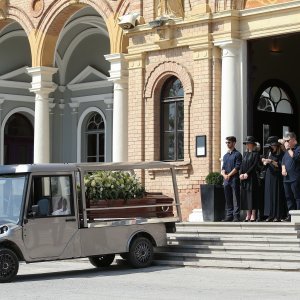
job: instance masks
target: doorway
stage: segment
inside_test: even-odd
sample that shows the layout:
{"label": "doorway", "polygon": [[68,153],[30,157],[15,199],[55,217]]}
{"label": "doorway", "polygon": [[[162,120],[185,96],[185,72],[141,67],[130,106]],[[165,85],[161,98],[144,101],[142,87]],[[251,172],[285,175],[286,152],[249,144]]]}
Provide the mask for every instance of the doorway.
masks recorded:
{"label": "doorway", "polygon": [[23,115],[19,113],[14,113],[8,120],[5,126],[4,131],[4,164],[28,164],[33,163],[33,154],[34,132],[33,127],[31,123],[28,118]]}

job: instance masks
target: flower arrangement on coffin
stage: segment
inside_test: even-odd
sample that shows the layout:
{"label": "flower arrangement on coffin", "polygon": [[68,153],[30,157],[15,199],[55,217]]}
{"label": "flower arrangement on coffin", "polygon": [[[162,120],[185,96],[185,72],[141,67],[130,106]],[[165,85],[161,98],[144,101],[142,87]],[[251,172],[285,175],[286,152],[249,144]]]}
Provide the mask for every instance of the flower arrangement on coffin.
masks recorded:
{"label": "flower arrangement on coffin", "polygon": [[[90,219],[97,218],[130,217],[158,217],[170,215],[173,215],[172,207],[167,211],[165,212],[166,207],[152,207],[134,208],[134,206],[154,205],[160,203],[172,203],[174,199],[158,194],[149,194],[145,192],[145,189],[136,176],[136,175],[128,172],[120,171],[99,171],[87,174],[84,179],[86,190],[87,206],[90,208],[97,208],[120,207],[120,209],[102,210],[89,211]],[[121,209],[122,206],[132,206],[132,208]]]}
{"label": "flower arrangement on coffin", "polygon": [[86,190],[86,194],[88,199],[95,201],[103,199],[109,200],[110,199],[123,199],[125,200],[130,199],[141,198],[144,196],[145,190],[144,188],[135,175],[133,175],[127,172],[117,171],[119,172],[109,171],[98,171],[91,174],[86,175],[84,179]]}

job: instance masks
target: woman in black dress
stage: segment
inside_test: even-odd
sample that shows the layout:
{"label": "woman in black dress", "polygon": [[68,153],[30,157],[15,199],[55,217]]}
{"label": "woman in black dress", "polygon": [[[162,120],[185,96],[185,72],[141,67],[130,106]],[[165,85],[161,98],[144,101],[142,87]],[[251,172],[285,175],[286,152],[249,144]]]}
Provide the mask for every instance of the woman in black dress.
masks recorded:
{"label": "woman in black dress", "polygon": [[256,143],[255,142],[255,138],[249,135],[244,142],[242,143],[246,145],[246,151],[244,154],[240,170],[241,190],[241,210],[247,210],[247,215],[245,221],[252,221],[252,222],[256,220],[256,211],[259,207],[258,190],[258,180],[256,171],[260,157],[259,152],[255,150]]}
{"label": "woman in black dress", "polygon": [[266,221],[268,222],[272,221],[277,222],[286,217],[287,210],[285,198],[284,194],[283,181],[281,174],[281,163],[284,153],[282,150],[278,141],[278,137],[272,136],[268,138],[266,147],[270,147],[266,158],[261,159],[263,163],[266,167],[265,184],[265,198],[264,213],[267,217]]}

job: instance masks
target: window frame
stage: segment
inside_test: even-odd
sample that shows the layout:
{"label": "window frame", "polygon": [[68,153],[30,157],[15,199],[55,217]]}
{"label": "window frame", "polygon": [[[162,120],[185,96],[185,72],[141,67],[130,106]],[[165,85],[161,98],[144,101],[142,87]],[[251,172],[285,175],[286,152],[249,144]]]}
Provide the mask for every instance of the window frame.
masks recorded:
{"label": "window frame", "polygon": [[[161,113],[160,120],[160,145],[161,143],[160,152],[160,161],[184,161],[184,102],[184,91],[182,83],[179,78],[175,76],[170,76],[164,83],[161,90],[160,101],[160,109]],[[165,127],[165,110],[166,105],[167,103],[169,108],[171,104],[175,104],[175,109],[174,118],[175,122],[173,130],[165,130],[164,125]],[[165,139],[168,133],[174,133],[174,159],[169,159],[165,157]],[[181,86],[180,89],[183,93],[179,96],[164,97],[165,91],[164,89],[173,85],[176,81],[179,81]],[[179,121],[178,114],[179,110],[178,106],[182,104],[183,114],[182,125],[182,129],[178,129]],[[182,143],[183,141],[182,151],[183,157],[179,159],[179,135],[182,134]],[[169,83],[173,81],[172,85]]]}
{"label": "window frame", "polygon": [[[98,112],[92,112],[89,116],[86,123],[85,130],[86,147],[85,152],[86,150],[86,156],[85,158],[86,162],[105,162],[105,121],[102,115]],[[103,129],[97,129],[89,130],[88,127],[92,118],[94,118],[98,114],[101,118],[103,126]],[[93,136],[91,135],[96,135],[96,152],[95,150],[96,155],[89,155],[89,136]],[[100,142],[101,138],[100,136],[104,137],[103,138],[103,155],[99,155],[101,143]],[[90,158],[95,158],[95,161],[89,161]]]}

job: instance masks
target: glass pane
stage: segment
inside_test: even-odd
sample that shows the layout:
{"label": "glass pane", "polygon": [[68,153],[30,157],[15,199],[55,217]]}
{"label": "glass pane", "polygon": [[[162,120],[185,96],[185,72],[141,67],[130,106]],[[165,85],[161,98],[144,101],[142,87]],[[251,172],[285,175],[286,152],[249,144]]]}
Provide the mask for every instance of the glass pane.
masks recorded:
{"label": "glass pane", "polygon": [[[266,144],[268,137],[269,139],[270,133],[270,125],[268,124],[263,124],[263,144],[262,146]],[[268,148],[264,147],[262,147],[263,151],[263,154],[266,155],[268,150]]]}
{"label": "glass pane", "polygon": [[88,156],[96,156],[97,152],[97,135],[95,134],[88,134],[88,149],[87,153],[88,151]]}
{"label": "glass pane", "polygon": [[164,134],[163,147],[164,151],[163,152],[163,160],[174,160],[175,158],[175,152],[174,145],[175,147],[174,140],[174,133],[166,133]]}
{"label": "glass pane", "polygon": [[87,129],[88,131],[99,130],[104,130],[104,121],[101,115],[97,113],[94,113],[90,118],[88,122],[87,123]]}
{"label": "glass pane", "polygon": [[175,103],[165,103],[164,106],[164,113],[163,117],[164,127],[164,131],[173,131],[175,127],[175,110],[176,106]]}
{"label": "glass pane", "polygon": [[277,108],[277,112],[280,113],[293,114],[293,110],[291,104],[286,100],[281,100],[278,104]]}
{"label": "glass pane", "polygon": [[290,133],[290,127],[288,126],[283,126],[282,129],[282,134],[283,138],[289,131]]}
{"label": "glass pane", "polygon": [[261,111],[273,112],[275,111],[273,103],[268,99],[264,97],[261,97],[258,104],[257,109]]}
{"label": "glass pane", "polygon": [[104,134],[100,134],[98,135],[99,139],[99,148],[98,155],[100,156],[104,156]]}
{"label": "glass pane", "polygon": [[277,102],[279,102],[282,96],[281,95],[281,89],[276,86],[275,86],[271,88],[270,92],[270,96],[272,100],[272,101]]}
{"label": "glass pane", "polygon": [[177,130],[184,130],[184,105],[183,100],[182,102],[178,102],[177,105],[177,118],[178,122],[177,126]]}
{"label": "glass pane", "polygon": [[183,132],[179,132],[177,135],[177,144],[178,142],[177,151],[177,155],[178,155],[177,159],[179,160],[183,160],[184,158],[184,134]]}
{"label": "glass pane", "polygon": [[162,88],[162,97],[163,99],[167,98],[182,97],[184,96],[184,92],[183,87],[181,81],[177,78],[173,76],[174,77],[169,78]]}

